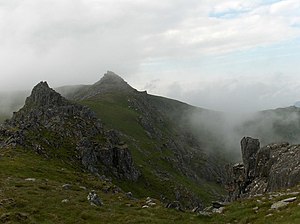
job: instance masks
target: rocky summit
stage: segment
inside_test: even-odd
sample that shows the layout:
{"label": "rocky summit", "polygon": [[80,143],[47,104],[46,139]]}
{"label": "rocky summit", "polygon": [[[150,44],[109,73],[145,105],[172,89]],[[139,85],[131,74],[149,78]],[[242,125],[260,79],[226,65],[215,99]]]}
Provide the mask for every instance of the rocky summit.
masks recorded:
{"label": "rocky summit", "polygon": [[229,195],[230,200],[234,200],[240,198],[250,197],[269,192],[274,192],[282,189],[296,186],[300,181],[300,145],[291,145],[288,143],[270,144],[260,148],[260,143],[258,139],[254,139],[250,137],[244,137],[241,141],[241,146],[243,162],[235,165],[231,168],[231,181],[228,185]]}
{"label": "rocky summit", "polygon": [[2,135],[7,138],[0,144],[7,147],[11,146],[15,147],[19,145],[23,147],[32,149],[36,152],[46,157],[58,157],[67,161],[78,162],[86,169],[93,173],[100,175],[100,174],[111,175],[123,179],[123,178],[136,181],[140,175],[139,171],[135,168],[130,152],[126,145],[120,141],[117,131],[112,130],[104,131],[102,123],[90,109],[84,106],[70,102],[64,98],[58,93],[51,89],[46,82],[41,82],[34,87],[31,94],[26,100],[24,107],[14,114],[12,118],[5,123],[1,130]]}
{"label": "rocky summit", "polygon": [[79,88],[71,94],[66,94],[70,99],[75,100],[81,100],[89,98],[97,95],[100,94],[119,92],[119,93],[138,92],[133,88],[122,78],[116,74],[110,71],[107,71],[101,79],[97,82],[92,85],[84,86],[83,86]]}

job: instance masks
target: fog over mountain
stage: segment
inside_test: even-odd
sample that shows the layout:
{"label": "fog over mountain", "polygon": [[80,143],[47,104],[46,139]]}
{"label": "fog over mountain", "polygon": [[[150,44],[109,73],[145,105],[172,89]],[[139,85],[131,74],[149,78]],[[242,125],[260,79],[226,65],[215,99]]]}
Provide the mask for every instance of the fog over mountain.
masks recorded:
{"label": "fog over mountain", "polygon": [[300,9],[300,0],[99,0],[0,0],[0,189],[1,223],[176,223],[299,223],[300,211]]}
{"label": "fog over mountain", "polygon": [[[184,104],[188,109],[181,112],[180,110],[168,111],[164,111],[172,118],[176,118],[177,125],[187,130],[191,130],[193,134],[201,143],[204,150],[209,154],[218,152],[222,152],[229,155],[232,161],[239,161],[241,156],[240,147],[240,139],[244,136],[251,136],[260,139],[262,145],[279,142],[289,142],[292,144],[296,144],[300,142],[300,109],[294,106],[279,109],[254,112],[250,110],[246,112],[242,110],[230,111],[225,112],[221,111],[208,110],[202,107],[198,108]],[[29,91],[18,92],[4,92],[0,94],[1,103],[0,114],[0,119],[10,118],[13,112],[18,110],[24,105],[25,97],[29,96]],[[56,88],[56,90],[64,96],[72,100],[80,100],[86,96],[86,94],[94,88],[96,92],[99,91],[97,83],[101,82],[99,81],[93,85],[73,85]],[[105,80],[105,77],[116,77],[117,81],[110,84],[107,88],[118,92],[118,84],[119,80],[126,84],[126,88],[133,90],[122,78],[112,72],[107,72],[101,80]],[[102,92],[105,86],[102,85]]]}
{"label": "fog over mountain", "polygon": [[[295,0],[257,0],[249,2],[241,1],[173,1],[169,0],[161,2],[128,0],[124,1],[90,0],[49,0],[41,2],[36,0],[16,1],[0,1],[0,87],[1,93],[0,114],[6,117],[21,107],[32,86],[45,79],[65,95],[75,92],[82,85],[88,85],[100,79],[106,70],[112,70],[125,79],[130,85],[139,90],[179,100],[199,107],[221,112],[221,121],[217,120],[209,114],[187,114],[192,127],[202,135],[203,126],[210,133],[219,136],[225,147],[239,153],[238,142],[243,135],[264,136],[262,142],[281,140],[282,133],[268,132],[283,115],[269,112],[267,121],[258,111],[290,106],[300,100],[300,83],[299,76],[300,70],[298,64],[300,41],[299,17],[300,3]],[[288,124],[298,121],[298,111],[292,111],[289,119]],[[259,120],[265,125],[252,125]],[[293,136],[288,136],[288,140],[297,141]],[[241,128],[245,124],[247,129]]]}
{"label": "fog over mountain", "polygon": [[110,0],[49,0],[7,1],[1,0],[0,5],[0,90],[4,91],[29,89],[41,80],[46,80],[56,87],[73,84],[89,84],[99,79],[106,70],[111,70],[122,76],[132,85],[140,90],[146,89],[151,93],[178,99],[199,106],[216,110],[233,111],[254,111],[293,105],[300,97],[300,83],[298,79],[300,70],[298,64],[300,41],[299,17],[300,3],[296,0],[217,1],[213,0],[164,1]]}

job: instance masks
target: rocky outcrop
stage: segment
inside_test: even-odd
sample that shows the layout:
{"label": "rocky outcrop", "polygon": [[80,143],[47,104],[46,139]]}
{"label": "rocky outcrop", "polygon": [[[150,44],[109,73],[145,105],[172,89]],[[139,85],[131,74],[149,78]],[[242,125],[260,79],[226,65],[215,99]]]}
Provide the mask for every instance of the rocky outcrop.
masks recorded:
{"label": "rocky outcrop", "polygon": [[87,199],[90,203],[91,205],[96,206],[102,206],[103,204],[102,200],[101,200],[94,190],[93,190],[88,194]]}
{"label": "rocky outcrop", "polygon": [[101,79],[97,82],[92,85],[80,87],[77,92],[76,91],[73,95],[69,96],[70,99],[75,100],[81,100],[90,98],[95,96],[99,94],[102,94],[114,92],[124,93],[133,92],[138,92],[133,88],[119,76],[111,71],[107,71]]}
{"label": "rocky outcrop", "polygon": [[32,91],[30,96],[26,98],[25,105],[23,108],[23,111],[25,108],[40,107],[46,107],[61,106],[65,106],[69,104],[67,100],[65,98],[61,97],[61,95],[49,87],[47,83],[48,82],[41,82],[35,86]]}
{"label": "rocky outcrop", "polygon": [[246,176],[247,180],[245,180],[250,182],[254,176],[255,164],[256,159],[256,155],[260,147],[260,143],[258,139],[254,139],[249,137],[244,137],[241,141],[242,158],[244,166]]}
{"label": "rocky outcrop", "polygon": [[34,87],[31,94],[26,100],[24,107],[17,112],[13,114],[12,119],[8,120],[0,129],[0,146],[22,146],[33,150],[47,157],[58,157],[67,161],[75,162],[80,162],[84,168],[94,173],[99,173],[107,175],[112,175],[117,178],[128,179],[134,181],[138,179],[140,172],[135,168],[131,154],[127,146],[121,142],[117,132],[113,131],[105,131],[100,120],[96,117],[95,113],[88,108],[84,106],[72,103],[67,100],[48,86],[47,82],[41,82]]}
{"label": "rocky outcrop", "polygon": [[104,167],[103,168],[116,176],[120,177],[118,178],[133,180],[137,180],[140,175],[140,172],[132,166],[133,162],[130,152],[127,146],[128,145],[116,145],[111,148],[102,149],[98,151],[98,159]]}
{"label": "rocky outcrop", "polygon": [[238,198],[249,197],[259,194],[276,191],[282,188],[293,187],[300,183],[300,145],[289,145],[288,143],[272,144],[259,148],[259,141],[248,137],[242,139],[241,143],[243,163],[236,164],[230,169],[231,181],[228,183],[227,188],[229,192],[229,199],[234,200]]}

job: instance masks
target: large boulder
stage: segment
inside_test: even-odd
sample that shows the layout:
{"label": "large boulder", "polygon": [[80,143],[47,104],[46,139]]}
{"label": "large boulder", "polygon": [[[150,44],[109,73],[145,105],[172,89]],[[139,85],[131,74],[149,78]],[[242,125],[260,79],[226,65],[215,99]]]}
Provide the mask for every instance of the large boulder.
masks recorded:
{"label": "large boulder", "polygon": [[300,145],[290,145],[287,143],[270,144],[259,149],[259,140],[248,137],[242,139],[241,144],[243,163],[238,164],[230,168],[230,174],[231,178],[227,184],[227,188],[229,192],[229,200],[234,200],[238,198],[247,197],[263,193],[276,191],[282,188],[293,187],[300,183]]}

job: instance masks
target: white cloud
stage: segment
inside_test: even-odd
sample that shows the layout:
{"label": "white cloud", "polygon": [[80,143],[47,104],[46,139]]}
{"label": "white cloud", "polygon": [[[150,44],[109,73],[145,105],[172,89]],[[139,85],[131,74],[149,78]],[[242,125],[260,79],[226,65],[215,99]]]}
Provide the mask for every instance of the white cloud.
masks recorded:
{"label": "white cloud", "polygon": [[234,112],[253,112],[259,110],[290,106],[299,100],[300,92],[300,81],[292,77],[288,77],[281,74],[276,74],[262,77],[256,76],[245,76],[226,78],[219,78],[221,77],[199,80],[196,82],[192,80],[187,80],[180,83],[176,82],[171,83],[167,80],[162,79],[151,83],[152,84],[147,86],[150,91],[162,95],[166,95],[171,98],[178,99],[191,104],[206,108],[223,111]]}
{"label": "white cloud", "polygon": [[272,14],[284,16],[292,17],[296,15],[300,15],[300,10],[299,12],[300,6],[300,2],[297,0],[284,0],[286,1],[281,1],[271,5],[270,8],[270,13]]}
{"label": "white cloud", "polygon": [[[217,60],[209,66],[203,66],[204,62],[209,61],[211,57],[226,57],[233,53],[271,46],[300,37],[299,20],[300,4],[298,0],[270,1],[257,0],[251,1],[235,0],[229,1],[207,0],[167,0],[161,1],[149,0],[27,0],[0,0],[0,89],[11,88],[29,88],[40,80],[48,80],[52,86],[81,83],[90,83],[96,81],[107,70],[112,70],[122,75],[130,82],[148,83],[153,79],[166,79],[174,81],[173,90],[177,88],[185,74],[196,81],[207,80],[216,73],[216,67],[220,66]],[[227,66],[222,70],[217,70],[219,77],[228,78],[228,74],[234,73],[243,76],[240,72],[245,72],[240,68],[234,71]],[[244,90],[232,85],[217,88],[231,91],[235,89]],[[215,90],[215,83],[209,83],[213,86],[205,88],[213,95]],[[244,71],[251,69],[250,63],[240,62],[246,65]],[[280,68],[279,72],[286,72],[286,68]],[[180,96],[186,87],[182,86]],[[184,93],[187,99],[189,93]],[[188,67],[193,62],[192,68]],[[265,74],[263,69],[261,74]]]}

